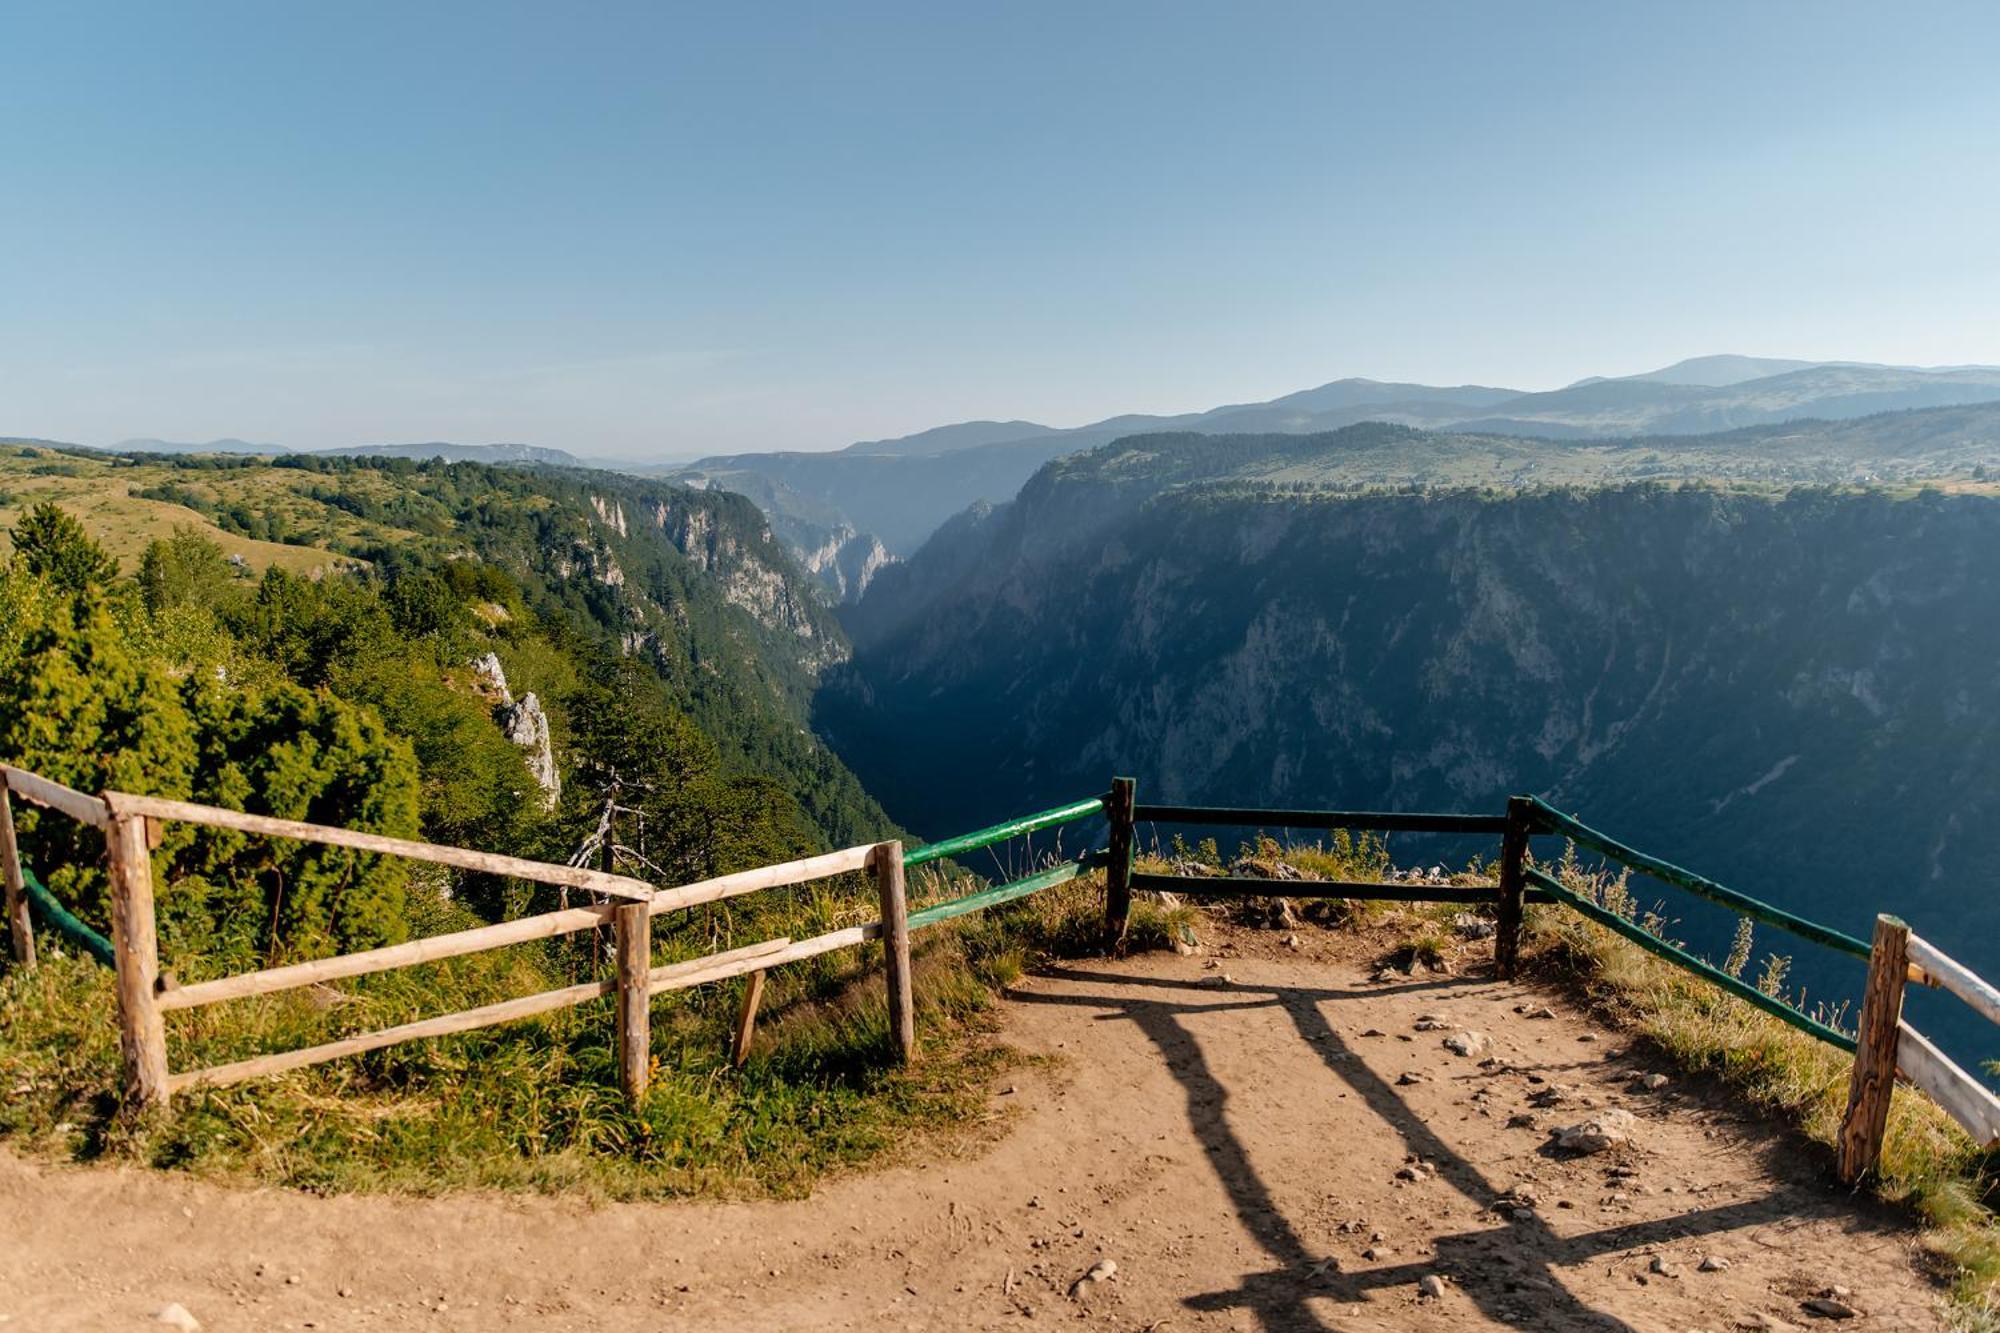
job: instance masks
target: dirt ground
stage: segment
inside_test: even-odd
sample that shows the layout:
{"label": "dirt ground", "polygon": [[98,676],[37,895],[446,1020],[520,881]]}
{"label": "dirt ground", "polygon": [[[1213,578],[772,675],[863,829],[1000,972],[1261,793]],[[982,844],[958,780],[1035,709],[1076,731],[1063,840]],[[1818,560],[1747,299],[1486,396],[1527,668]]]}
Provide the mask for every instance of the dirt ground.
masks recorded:
{"label": "dirt ground", "polygon": [[[1774,1131],[1714,1088],[1678,1077],[1648,1091],[1638,1077],[1662,1070],[1546,993],[1473,975],[1375,982],[1351,938],[1304,930],[1296,951],[1272,933],[1229,935],[1207,956],[1076,963],[1024,981],[1006,1005],[1005,1040],[1057,1058],[995,1086],[992,1142],[959,1158],[847,1176],[799,1202],[581,1207],[532,1197],[318,1198],[119,1169],[50,1167],[0,1153],[0,1329],[147,1330],[166,1302],[180,1303],[208,1329],[1018,1329],[1057,1321],[1132,1331],[1473,1329],[1726,1330],[1828,1324],[1803,1305],[1838,1284],[1861,1329],[1936,1329],[1939,1291],[1921,1272],[1909,1220],[1838,1189],[1821,1154]],[[1630,1143],[1582,1157],[1553,1150],[1549,1131],[1614,1107],[1638,1117]],[[1462,1057],[1443,1044],[1461,1031],[1487,1035],[1490,1048]]]}

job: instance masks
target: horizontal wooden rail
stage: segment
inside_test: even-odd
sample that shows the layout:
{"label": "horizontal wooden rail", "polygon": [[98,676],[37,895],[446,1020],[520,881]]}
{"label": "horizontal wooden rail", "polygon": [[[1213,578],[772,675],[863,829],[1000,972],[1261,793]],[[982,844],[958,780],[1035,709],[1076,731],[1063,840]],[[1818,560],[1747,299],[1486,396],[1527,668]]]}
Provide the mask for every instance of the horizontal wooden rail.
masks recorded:
{"label": "horizontal wooden rail", "polygon": [[644,881],[590,869],[556,864],[254,814],[163,798],[107,792],[103,798],[114,815],[167,819],[334,846],[596,892],[629,899],[650,899],[655,888]]}
{"label": "horizontal wooden rail", "polygon": [[1870,946],[1855,937],[1794,914],[1632,848],[1567,815],[1538,798],[1532,798],[1541,832],[1561,835],[1593,849],[1630,868],[1730,908],[1746,916],[1830,948],[1864,959],[1870,957]]}
{"label": "horizontal wooden rail", "polygon": [[654,915],[774,887],[783,887],[868,868],[874,846],[859,846],[776,865],[756,868],[676,887],[654,891],[650,901],[650,911]]}
{"label": "horizontal wooden rail", "polygon": [[99,829],[107,828],[110,822],[110,812],[102,798],[83,793],[30,772],[9,765],[0,765],[0,774],[8,791],[36,804],[55,809],[72,818]]}
{"label": "horizontal wooden rail", "polygon": [[[192,1086],[223,1086],[262,1076],[272,1075],[414,1040],[465,1032],[571,1007],[612,993],[615,980],[590,982],[401,1025],[298,1050],[257,1057],[171,1076],[167,1084],[173,1093]],[[774,940],[693,961],[651,970],[648,983],[654,993],[739,974],[726,968],[739,965],[743,971],[753,970],[788,947],[788,940]]]}
{"label": "horizontal wooden rail", "polygon": [[165,1012],[385,971],[610,925],[617,907],[611,903],[552,912],[355,953],[207,981],[161,991],[157,1004]]}
{"label": "horizontal wooden rail", "polygon": [[1100,814],[1104,811],[1105,797],[1095,796],[1008,821],[907,851],[902,862],[908,867],[982,848],[1045,828]]}
{"label": "horizontal wooden rail", "polygon": [[1134,808],[1134,822],[1206,824],[1290,828],[1345,829],[1380,831],[1498,834],[1506,831],[1505,815],[1268,809],[1141,804]]}
{"label": "horizontal wooden rail", "polygon": [[[610,925],[616,906],[604,904],[553,912],[367,951],[208,981],[161,992],[158,1003],[163,1012],[389,970]],[[758,868],[655,893],[648,903],[649,913],[656,914],[737,895],[863,868],[870,848],[860,847],[774,866]]]}
{"label": "horizontal wooden rail", "polygon": [[1928,986],[1940,987],[1952,993],[1994,1024],[2000,1024],[2000,990],[1914,933],[1909,937],[1907,947],[1909,960],[1917,976],[1913,978]]}
{"label": "horizontal wooden rail", "polygon": [[2000,1098],[1945,1055],[1907,1022],[1899,1023],[1895,1058],[1899,1070],[1916,1086],[1928,1094],[1984,1148],[2000,1147]]}
{"label": "horizontal wooden rail", "polygon": [[1797,1011],[1780,1000],[1653,935],[1640,926],[1565,887],[1544,872],[1531,866],[1523,871],[1526,881],[1550,894],[1554,900],[1568,906],[1663,959],[1710,982],[1792,1026],[1842,1050],[1853,1053],[1857,1046],[1854,1038]]}
{"label": "horizontal wooden rail", "polygon": [[[1204,877],[1135,872],[1130,880],[1134,890],[1236,896],[1265,896],[1307,898],[1333,898],[1363,901],[1389,901],[1459,903],[1470,905],[1491,905],[1500,901],[1498,887],[1443,885],[1408,882],[1294,880],[1248,877]],[[1527,893],[1527,901],[1553,901],[1546,893],[1538,890]]]}
{"label": "horizontal wooden rail", "polygon": [[649,995],[730,978],[772,966],[774,960],[786,953],[794,942],[788,937],[781,937],[732,950],[651,969],[648,978]]}

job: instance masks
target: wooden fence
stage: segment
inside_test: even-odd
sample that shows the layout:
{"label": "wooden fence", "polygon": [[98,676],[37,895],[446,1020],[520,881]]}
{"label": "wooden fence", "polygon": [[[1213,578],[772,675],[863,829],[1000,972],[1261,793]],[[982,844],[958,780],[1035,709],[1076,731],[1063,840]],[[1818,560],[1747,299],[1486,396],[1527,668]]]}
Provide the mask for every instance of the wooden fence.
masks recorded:
{"label": "wooden fence", "polygon": [[[35,945],[9,799],[15,795],[98,829],[105,835],[121,1055],[127,1097],[137,1107],[163,1108],[175,1092],[198,1085],[220,1086],[413,1040],[473,1030],[615,995],[621,1083],[634,1099],[644,1094],[649,1070],[651,996],[748,974],[744,1004],[735,1029],[735,1057],[740,1064],[752,1038],[765,970],[878,939],[884,944],[891,1030],[897,1057],[908,1062],[916,1051],[910,931],[1061,883],[1102,861],[1088,856],[912,914],[907,907],[904,851],[897,840],[865,845],[664,889],[621,875],[119,792],[90,796],[16,767],[0,765],[0,855],[16,963],[33,966]],[[587,891],[607,901],[349,954],[180,986],[159,964],[150,850],[159,845],[161,822],[175,820],[249,833],[326,844]],[[164,1018],[173,1011],[339,980],[607,926],[614,932],[615,976],[431,1018],[302,1049],[175,1073],[167,1067]],[[652,966],[651,918],[688,907],[864,870],[876,879],[881,919],[802,940],[778,938],[663,967]],[[1102,811],[1095,798],[920,850],[914,860],[931,860]]]}
{"label": "wooden fence", "polygon": [[[35,947],[9,799],[15,795],[101,830],[106,840],[122,1060],[128,1100],[156,1109],[182,1088],[240,1082],[421,1038],[468,1031],[615,995],[621,1084],[637,1099],[648,1078],[651,996],[737,976],[749,977],[733,1040],[738,1063],[752,1040],[765,971],[879,938],[884,946],[891,1032],[897,1058],[907,1062],[916,1052],[910,941],[912,931],[1027,896],[1099,867],[1106,869],[1104,943],[1114,949],[1126,938],[1133,891],[1461,903],[1494,911],[1496,964],[1502,977],[1516,974],[1525,903],[1542,902],[1573,909],[1675,965],[1855,1057],[1840,1145],[1840,1173],[1855,1180],[1879,1160],[1891,1089],[1898,1074],[1924,1090],[1983,1145],[2000,1145],[2000,1099],[1900,1018],[1905,989],[1911,983],[1945,988],[2000,1024],[2000,992],[1887,915],[1878,919],[1872,944],[1798,916],[1626,846],[1534,797],[1513,797],[1501,815],[1262,809],[1137,804],[1134,781],[1118,777],[1109,792],[910,850],[889,840],[668,888],[620,875],[118,792],[87,795],[18,768],[0,765],[0,865],[16,962],[32,967]],[[180,986],[159,968],[150,853],[168,820],[332,845],[577,889],[601,896],[601,902],[371,950]],[[614,931],[615,976],[290,1051],[177,1073],[168,1069],[163,1016],[177,1010],[338,980],[606,926]],[[1529,861],[1532,837],[1558,835],[1627,867],[1814,942],[1869,961],[1858,1034],[1852,1037],[1723,971],[1572,889]],[[1134,871],[1137,823],[1490,835],[1501,837],[1498,881],[1494,886],[1169,875]],[[667,966],[653,966],[651,920],[662,913],[865,869],[875,877],[881,919],[803,940],[777,938]],[[1023,877],[910,912],[905,870],[1101,813],[1109,820],[1108,850],[1058,862]]]}

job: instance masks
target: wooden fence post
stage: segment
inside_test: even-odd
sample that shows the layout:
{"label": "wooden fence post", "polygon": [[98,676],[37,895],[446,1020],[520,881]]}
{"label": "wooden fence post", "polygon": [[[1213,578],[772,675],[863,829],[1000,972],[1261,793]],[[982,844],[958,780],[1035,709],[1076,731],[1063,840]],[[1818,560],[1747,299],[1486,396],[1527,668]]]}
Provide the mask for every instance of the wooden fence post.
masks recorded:
{"label": "wooden fence post", "polygon": [[156,1000],[159,965],[152,876],[146,817],[120,813],[113,807],[106,833],[121,1050],[125,1093],[129,1103],[147,1112],[164,1109],[168,1101],[168,1072],[162,1013]]}
{"label": "wooden fence post", "polygon": [[1113,779],[1106,810],[1110,825],[1106,887],[1105,947],[1107,952],[1115,952],[1124,942],[1129,923],[1131,900],[1131,879],[1134,851],[1135,779],[1119,777]]}
{"label": "wooden fence post", "polygon": [[1513,978],[1517,971],[1525,884],[1523,872],[1529,837],[1532,831],[1532,805],[1526,797],[1511,797],[1508,802],[1499,879],[1499,896],[1495,938],[1495,957],[1498,974],[1503,978]]}
{"label": "wooden fence post", "polygon": [[880,892],[882,941],[884,946],[891,1034],[900,1063],[909,1064],[916,1056],[916,1041],[911,953],[902,847],[900,840],[877,844],[871,857]]}
{"label": "wooden fence post", "polygon": [[747,1063],[754,1034],[756,1021],[766,976],[762,969],[748,974],[733,1040],[731,1056],[733,1067],[740,1068]]}
{"label": "wooden fence post", "polygon": [[648,1086],[650,1070],[650,1027],[651,917],[649,903],[641,901],[619,905],[613,917],[616,964],[616,1004],[620,1081],[627,1095],[635,1105],[643,1098]]}
{"label": "wooden fence post", "polygon": [[1849,1100],[1839,1134],[1839,1173],[1842,1180],[1852,1185],[1877,1164],[1882,1148],[1895,1078],[1900,1019],[1908,970],[1907,949],[1910,930],[1904,922],[1891,915],[1879,915],[1875,924],[1851,1078]]}
{"label": "wooden fence post", "polygon": [[36,964],[35,942],[9,797],[4,781],[0,778],[0,876],[4,876],[4,904],[13,960],[21,969],[32,969]]}

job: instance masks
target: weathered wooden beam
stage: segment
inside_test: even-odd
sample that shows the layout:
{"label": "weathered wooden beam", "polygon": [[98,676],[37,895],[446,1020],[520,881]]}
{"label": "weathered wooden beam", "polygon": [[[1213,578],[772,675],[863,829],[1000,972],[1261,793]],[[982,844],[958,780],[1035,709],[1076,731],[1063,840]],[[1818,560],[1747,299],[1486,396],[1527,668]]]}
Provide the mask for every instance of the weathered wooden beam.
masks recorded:
{"label": "weathered wooden beam", "polygon": [[[615,992],[617,982],[599,980],[408,1023],[307,1048],[252,1058],[226,1065],[174,1075],[168,1082],[175,1091],[199,1084],[220,1086],[309,1066],[410,1041],[477,1030],[580,1004]],[[765,961],[783,953],[791,941],[776,939],[686,962],[651,969],[648,978],[649,993],[688,987],[771,964]]]}
{"label": "weathered wooden beam", "polygon": [[2000,990],[1920,937],[1913,934],[1908,938],[1908,953],[1914,978],[1923,984],[1948,990],[1991,1022],[2000,1025]]}
{"label": "weathered wooden beam", "polygon": [[127,815],[112,818],[106,834],[124,1093],[130,1106],[141,1111],[158,1111],[167,1105],[170,1090],[163,1021],[156,994],[159,965],[151,862],[143,817]]}
{"label": "weathered wooden beam", "polygon": [[4,907],[14,965],[22,969],[32,969],[36,964],[36,950],[28,897],[20,860],[9,795],[4,783],[0,783],[0,878],[4,878]]}
{"label": "weathered wooden beam", "polygon": [[1911,1083],[1924,1091],[1961,1125],[1984,1150],[2000,1146],[2000,1099],[1975,1077],[1965,1071],[1907,1023],[1900,1024],[1896,1058],[1898,1066]]}
{"label": "weathered wooden beam", "polygon": [[1906,986],[1908,926],[1896,917],[1885,915],[1877,916],[1859,1021],[1848,1103],[1838,1137],[1840,1179],[1852,1185],[1879,1162],[1895,1079],[1901,1014]]}
{"label": "weathered wooden beam", "polygon": [[677,887],[657,890],[649,901],[651,911],[655,915],[764,889],[798,884],[835,875],[866,869],[875,850],[873,846],[859,846],[771,866],[759,867]]}
{"label": "weathered wooden beam", "polygon": [[160,994],[160,1009],[169,1011],[380,972],[613,924],[617,904],[605,904],[557,911],[360,952],[191,984]]}
{"label": "weathered wooden beam", "polygon": [[731,1051],[731,1064],[740,1069],[747,1063],[754,1038],[755,1027],[765,983],[766,971],[761,968],[748,974],[734,1032]]}
{"label": "weathered wooden beam", "polygon": [[656,890],[644,881],[591,869],[544,862],[254,814],[163,798],[106,792],[103,799],[116,814],[176,820],[452,866],[457,868],[597,892],[620,898],[651,899]]}
{"label": "weathered wooden beam", "polygon": [[455,1034],[542,1014],[589,1001],[609,993],[615,983],[605,981],[585,983],[366,1033],[312,1047],[257,1057],[172,1076],[171,1087],[177,1091],[197,1085],[222,1086],[297,1069],[418,1039]]}
{"label": "weathered wooden beam", "polygon": [[651,916],[644,902],[620,904],[614,915],[616,969],[616,1013],[621,1087],[635,1105],[643,1099],[649,1083],[651,1051],[650,1034],[651,974]]}
{"label": "weathered wooden beam", "polygon": [[103,800],[52,781],[29,771],[6,765],[0,765],[0,773],[8,790],[35,804],[54,809],[78,821],[100,829],[108,828],[111,816]]}
{"label": "weathered wooden beam", "polygon": [[1511,979],[1517,973],[1525,891],[1524,868],[1529,839],[1534,827],[1532,803],[1517,797],[1508,800],[1505,832],[1503,838],[1499,882],[1499,897],[1495,935],[1495,959],[1499,976]]}
{"label": "weathered wooden beam", "polygon": [[1109,853],[1107,865],[1104,946],[1107,952],[1116,952],[1124,943],[1130,919],[1134,845],[1135,779],[1120,777],[1113,779],[1105,807],[1109,822]]}
{"label": "weathered wooden beam", "polygon": [[914,1061],[917,1051],[915,1024],[911,949],[901,842],[892,841],[875,845],[872,858],[880,896],[882,938],[884,942],[889,1024],[897,1059],[905,1065]]}

